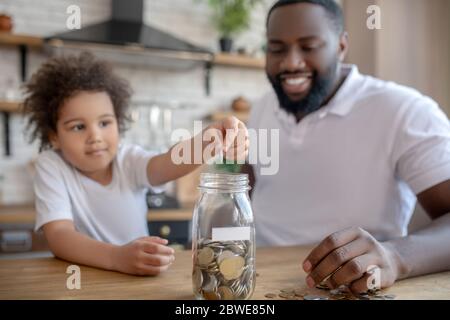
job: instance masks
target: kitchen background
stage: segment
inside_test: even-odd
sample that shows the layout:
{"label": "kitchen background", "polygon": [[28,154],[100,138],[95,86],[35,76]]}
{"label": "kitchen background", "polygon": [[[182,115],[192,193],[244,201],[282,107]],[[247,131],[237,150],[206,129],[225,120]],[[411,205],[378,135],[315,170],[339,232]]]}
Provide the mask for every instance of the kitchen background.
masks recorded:
{"label": "kitchen background", "polygon": [[[218,45],[219,32],[212,25],[212,11],[205,0],[145,0],[143,14],[144,23],[174,35],[179,38],[207,49],[215,53],[210,72],[210,93],[206,88],[205,63],[187,63],[177,59],[163,61],[118,50],[112,55],[116,72],[130,82],[134,91],[132,116],[135,121],[124,140],[140,144],[149,149],[162,150],[171,144],[169,140],[170,132],[177,127],[192,130],[194,120],[217,119],[243,105],[237,115],[245,120],[247,114],[243,111],[269,88],[264,71],[265,18],[273,0],[262,0],[252,11],[248,29],[234,37],[233,52],[222,54]],[[21,98],[20,85],[22,81],[22,57],[26,57],[26,77],[30,76],[49,56],[40,44],[42,38],[66,31],[67,9],[70,5],[80,6],[82,27],[110,19],[112,14],[112,0],[41,0],[1,0],[0,13],[12,18],[12,32],[0,32],[0,196],[0,231],[3,243],[30,244],[18,233],[10,232],[10,238],[5,238],[5,231],[29,230],[32,223],[32,211],[33,195],[31,174],[33,158],[37,155],[37,145],[29,144],[24,133],[24,119],[15,109]],[[342,0],[350,42],[349,62],[357,64],[362,72],[411,86],[432,97],[450,114],[450,2],[446,0]],[[181,229],[185,237],[188,223],[189,207],[184,214],[173,210],[164,217],[155,219],[156,231],[162,234]],[[195,199],[195,174],[172,186],[168,193],[180,201],[182,209]],[[369,30],[366,26],[367,8],[374,3],[381,8],[382,30]],[[412,229],[426,223],[427,219],[420,211],[413,218]],[[21,55],[21,48],[27,48],[27,54]]]}

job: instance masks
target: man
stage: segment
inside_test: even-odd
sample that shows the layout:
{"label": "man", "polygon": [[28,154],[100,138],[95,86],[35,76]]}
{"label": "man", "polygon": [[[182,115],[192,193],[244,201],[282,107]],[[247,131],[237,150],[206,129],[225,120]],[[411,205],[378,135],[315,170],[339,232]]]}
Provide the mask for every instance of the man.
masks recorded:
{"label": "man", "polygon": [[[252,199],[256,225],[258,245],[290,245],[319,243],[306,258],[302,267],[308,274],[306,282],[311,288],[331,276],[326,283],[333,288],[346,283],[355,293],[368,291],[369,267],[377,266],[381,276],[381,287],[388,287],[399,279],[450,269],[450,126],[447,118],[434,101],[409,88],[361,75],[356,67],[342,64],[348,48],[347,35],[344,31],[342,11],[333,0],[279,0],[270,10],[267,21],[267,53],[266,72],[274,90],[263,98],[260,104],[255,106],[249,121],[249,129],[279,129],[280,170],[275,176],[261,175],[261,164],[256,164],[253,168],[255,183]],[[408,236],[407,229],[417,199],[433,220],[426,228]]]}

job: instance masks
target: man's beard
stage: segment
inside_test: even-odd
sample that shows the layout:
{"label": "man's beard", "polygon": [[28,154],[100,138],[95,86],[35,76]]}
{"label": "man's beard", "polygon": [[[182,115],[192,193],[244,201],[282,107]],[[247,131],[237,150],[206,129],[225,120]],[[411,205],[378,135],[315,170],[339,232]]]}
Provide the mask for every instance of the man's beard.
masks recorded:
{"label": "man's beard", "polygon": [[328,68],[325,75],[320,75],[315,71],[312,78],[312,85],[310,90],[306,97],[298,101],[292,101],[285,93],[282,87],[282,81],[281,77],[284,75],[289,74],[289,72],[285,72],[281,74],[277,75],[275,79],[268,76],[269,80],[273,87],[279,101],[280,107],[286,111],[296,116],[305,116],[320,109],[328,96],[331,94],[337,73],[337,66],[338,62],[337,61]]}

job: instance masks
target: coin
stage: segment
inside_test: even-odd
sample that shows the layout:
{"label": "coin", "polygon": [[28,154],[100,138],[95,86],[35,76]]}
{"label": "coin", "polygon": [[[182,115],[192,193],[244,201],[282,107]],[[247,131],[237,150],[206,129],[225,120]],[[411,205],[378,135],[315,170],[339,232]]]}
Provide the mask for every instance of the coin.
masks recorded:
{"label": "coin", "polygon": [[300,289],[294,289],[294,293],[297,297],[301,297],[303,298],[305,294],[305,291]]}
{"label": "coin", "polygon": [[233,244],[229,246],[229,249],[234,253],[238,255],[244,255],[246,250],[245,245],[241,244]]}
{"label": "coin", "polygon": [[211,291],[203,291],[203,295],[206,300],[218,300],[220,299],[220,295],[219,297],[218,293]]}
{"label": "coin", "polygon": [[206,275],[203,282],[204,283],[202,287],[204,291],[216,291],[218,283],[217,278],[213,276],[209,275]]}
{"label": "coin", "polygon": [[236,257],[226,258],[220,263],[219,267],[220,271],[226,280],[232,280],[237,278],[240,277],[244,269],[245,260],[242,257],[238,256],[234,256]]}
{"label": "coin", "polygon": [[219,255],[217,259],[217,262],[220,266],[220,264],[224,259],[234,257],[235,255],[232,251],[228,250],[223,251],[220,255]]}
{"label": "coin", "polygon": [[329,300],[329,298],[325,296],[313,295],[306,295],[302,298],[304,298],[304,300]]}
{"label": "coin", "polygon": [[332,295],[337,295],[341,294],[341,291],[337,289],[333,289],[332,291],[331,289],[329,293]]}
{"label": "coin", "polygon": [[205,267],[211,263],[213,261],[214,257],[214,252],[211,248],[207,247],[205,247],[198,252],[198,257],[197,257],[199,265]]}
{"label": "coin", "polygon": [[316,288],[322,290],[329,290],[330,288],[324,283],[318,283],[320,284],[316,285]]}
{"label": "coin", "polygon": [[222,300],[232,300],[234,299],[234,295],[232,291],[229,287],[223,286],[222,286],[218,288],[218,292]]}
{"label": "coin", "polygon": [[[335,289],[321,289],[328,293],[328,296],[318,295],[312,293],[312,291],[304,287],[294,288],[286,288],[280,289],[280,293],[278,296],[281,298],[290,300],[295,299],[303,298],[305,300],[329,300],[330,298],[334,300],[392,300],[396,298],[396,296],[392,294],[382,294],[382,290],[369,290],[365,292],[354,295],[350,290],[347,285],[342,285]],[[273,296],[273,294],[266,294],[266,298],[269,298]]]}
{"label": "coin", "polygon": [[290,293],[288,294],[294,293],[294,289],[289,289],[291,288],[287,289],[281,289],[280,292],[285,293]]}
{"label": "coin", "polygon": [[291,293],[287,293],[281,292],[278,296],[285,299],[289,299],[295,297],[295,294]]}
{"label": "coin", "polygon": [[202,272],[198,267],[194,267],[193,274],[193,282],[199,286],[201,287],[203,283],[203,277]]}
{"label": "coin", "polygon": [[193,282],[194,292],[202,296],[206,299],[219,299],[223,300],[234,299],[247,299],[254,291],[256,273],[254,268],[255,262],[253,254],[254,250],[253,245],[250,241],[212,241],[209,239],[198,239],[197,253],[194,257],[193,264],[193,272],[192,276]]}

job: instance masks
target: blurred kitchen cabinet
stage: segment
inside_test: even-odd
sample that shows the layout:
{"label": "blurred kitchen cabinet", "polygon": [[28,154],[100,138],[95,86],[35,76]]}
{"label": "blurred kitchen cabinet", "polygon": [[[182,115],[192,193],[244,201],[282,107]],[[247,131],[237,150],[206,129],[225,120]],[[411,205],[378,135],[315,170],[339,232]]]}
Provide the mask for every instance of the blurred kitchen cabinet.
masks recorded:
{"label": "blurred kitchen cabinet", "polygon": [[177,192],[177,198],[180,203],[187,207],[193,207],[198,198],[200,194],[198,188],[200,180],[200,174],[205,170],[205,166],[201,166],[191,173],[181,178],[176,181],[177,187],[176,186]]}

